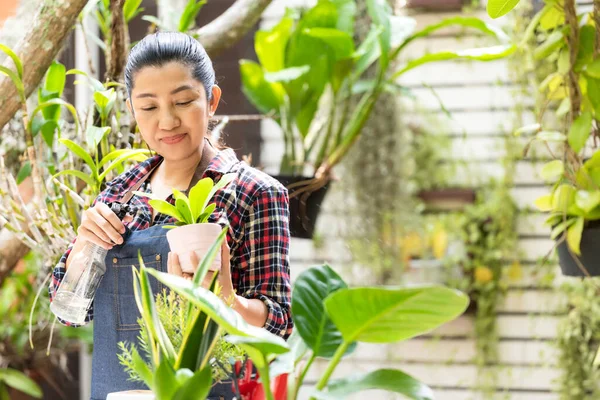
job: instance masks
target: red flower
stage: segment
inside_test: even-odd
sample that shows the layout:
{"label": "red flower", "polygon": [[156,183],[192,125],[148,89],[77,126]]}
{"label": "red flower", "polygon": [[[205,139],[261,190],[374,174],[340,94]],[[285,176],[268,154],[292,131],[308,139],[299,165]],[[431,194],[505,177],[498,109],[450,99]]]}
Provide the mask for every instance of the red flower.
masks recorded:
{"label": "red flower", "polygon": [[[262,384],[258,382],[259,376],[258,371],[254,377],[252,375],[252,363],[249,359],[244,366],[244,377],[237,379],[239,391],[242,398],[242,400],[265,400],[266,398],[265,392]],[[272,379],[270,387],[275,400],[287,400],[287,382],[288,374],[283,374]],[[235,376],[239,378],[242,367],[241,361],[237,361],[235,365]],[[232,384],[235,393],[235,384]]]}

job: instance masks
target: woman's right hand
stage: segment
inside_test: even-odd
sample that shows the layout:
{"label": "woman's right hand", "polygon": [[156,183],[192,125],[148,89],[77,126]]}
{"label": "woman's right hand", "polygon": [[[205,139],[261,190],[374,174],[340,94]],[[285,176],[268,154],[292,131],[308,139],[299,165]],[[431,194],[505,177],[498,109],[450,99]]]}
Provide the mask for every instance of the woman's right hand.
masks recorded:
{"label": "woman's right hand", "polygon": [[123,243],[122,233],[125,233],[125,227],[122,222],[112,210],[105,203],[97,202],[94,206],[89,208],[83,212],[81,224],[78,229],[77,241],[85,241],[93,243],[108,250],[110,250],[114,245]]}

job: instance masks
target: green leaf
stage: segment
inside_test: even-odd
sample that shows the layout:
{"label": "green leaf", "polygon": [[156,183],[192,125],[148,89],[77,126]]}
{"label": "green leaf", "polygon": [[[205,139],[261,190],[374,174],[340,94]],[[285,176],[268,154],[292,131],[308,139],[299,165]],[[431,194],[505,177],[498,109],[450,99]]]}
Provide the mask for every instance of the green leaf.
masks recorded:
{"label": "green leaf", "polygon": [[193,219],[193,220],[197,221],[200,215],[204,212],[205,206],[209,197],[210,192],[214,185],[212,179],[207,177],[200,180],[190,189],[189,194],[189,202]]}
{"label": "green leaf", "polygon": [[139,8],[142,2],[142,0],[125,0],[125,2],[123,6],[123,13],[125,20],[126,23],[130,22],[140,11]]}
{"label": "green leaf", "polygon": [[514,8],[516,7],[520,0],[489,0],[487,3],[487,11],[489,16],[494,19],[498,18],[506,14]]}
{"label": "green leaf", "polygon": [[285,57],[287,44],[291,36],[294,23],[293,18],[287,13],[278,24],[268,31],[260,30],[255,35],[254,45],[257,56],[262,68],[269,72],[275,72],[285,69]]}
{"label": "green leaf", "polygon": [[429,54],[411,61],[406,64],[402,69],[393,74],[392,79],[397,78],[406,72],[419,66],[427,63],[455,59],[465,59],[481,61],[490,61],[504,58],[514,53],[516,49],[516,45],[501,45],[484,48],[480,48],[456,51],[447,51]]}
{"label": "green leaf", "polygon": [[565,23],[565,16],[564,11],[555,4],[547,4],[542,15],[540,20],[540,24],[541,28],[547,31],[551,30]]}
{"label": "green leaf", "polygon": [[393,289],[387,288],[363,288],[341,289],[330,295],[325,301],[325,308],[327,313],[342,334],[344,341],[348,343],[356,341],[372,343],[390,343],[408,339],[428,332],[449,321],[453,320],[464,312],[469,302],[469,298],[461,292],[440,286],[423,286],[416,287]]}
{"label": "green leaf", "polygon": [[207,206],[204,211],[195,221],[197,223],[203,223],[207,222],[210,216],[214,211],[216,208],[216,204],[214,203]]}
{"label": "green leaf", "polygon": [[135,347],[136,346],[132,346],[131,351],[133,366],[137,374],[141,377],[144,382],[149,388],[153,388],[153,374],[150,368],[146,362],[142,358]]}
{"label": "green leaf", "polygon": [[255,327],[250,325],[236,312],[212,292],[181,277],[151,269],[147,269],[147,273],[153,276],[172,290],[188,300],[194,305],[204,312],[224,329],[228,334],[243,336],[253,336],[266,340],[270,340],[272,343],[287,346],[282,338],[274,335],[262,328]]}
{"label": "green leaf", "polygon": [[91,77],[85,72],[81,70],[75,69],[71,69],[66,72],[66,75],[80,75],[86,77],[89,82],[92,89],[96,92],[104,91],[105,89],[103,84],[98,80],[92,77]]}
{"label": "green leaf", "polygon": [[357,8],[356,4],[354,0],[332,0],[332,3],[336,6],[337,10],[338,18],[336,28],[345,32],[353,36],[354,30],[354,21]]}
{"label": "green leaf", "polygon": [[269,367],[270,377],[273,378],[282,374],[288,373],[289,374],[294,372],[295,365],[303,358],[309,349],[295,328],[287,341],[290,348],[290,351],[276,357],[271,363]]}
{"label": "green leaf", "polygon": [[588,64],[585,71],[588,76],[595,78],[600,79],[600,58],[598,58],[594,60],[589,64]]}
{"label": "green leaf", "polygon": [[274,72],[265,73],[264,77],[267,81],[271,83],[280,82],[288,82],[292,81],[301,77],[311,70],[309,65],[299,67],[292,67],[284,69]]}
{"label": "green leaf", "polygon": [[[192,224],[195,222],[193,218],[192,217],[191,211],[189,205],[186,200],[185,200],[181,198],[177,198],[175,201],[175,206],[179,214],[182,218],[182,222],[184,222],[188,224]],[[177,189],[174,189],[174,193],[175,191]]]}
{"label": "green leaf", "polygon": [[70,175],[74,176],[80,179],[90,186],[95,187],[97,183],[94,180],[90,175],[85,173],[81,171],[68,169],[69,170],[65,170],[61,171],[53,176],[54,178],[58,178],[59,176]]}
{"label": "green leaf", "polygon": [[[554,240],[560,235],[569,227],[576,222],[576,219],[571,218],[561,222],[556,225],[553,229],[550,236],[552,240]],[[558,216],[560,220],[564,217]]]}
{"label": "green leaf", "polygon": [[196,18],[202,7],[206,4],[207,0],[188,0],[186,6],[183,11],[179,21],[178,30],[180,32],[186,32],[194,27]]}
{"label": "green leaf", "polygon": [[157,400],[171,400],[179,387],[178,382],[175,376],[175,371],[169,363],[167,359],[162,359],[154,374],[153,391]]}
{"label": "green leaf", "polygon": [[13,369],[7,368],[5,369],[0,369],[0,382],[4,382],[7,385],[24,393],[36,398],[42,398],[42,392],[40,387],[30,378],[23,373]]}
{"label": "green leaf", "polygon": [[51,92],[58,93],[59,98],[62,94],[65,86],[66,76],[66,69],[64,65],[57,61],[53,61],[48,70],[46,74],[45,82],[44,87],[47,92]]}
{"label": "green leaf", "polygon": [[26,161],[23,165],[19,170],[17,175],[16,180],[17,185],[21,184],[25,179],[31,175],[32,168],[31,165],[30,161]]}
{"label": "green leaf", "polygon": [[178,211],[178,209],[173,205],[163,200],[157,199],[153,199],[149,201],[149,205],[158,212],[172,217],[179,221],[183,221],[184,219]]}
{"label": "green leaf", "polygon": [[248,99],[260,112],[265,114],[274,113],[278,113],[280,108],[284,102],[284,91],[280,84],[276,83],[271,83],[266,80],[262,68],[256,63],[249,60],[240,60],[240,69],[242,84],[242,90]]}
{"label": "green leaf", "polygon": [[572,186],[568,184],[562,184],[557,187],[552,196],[552,209],[557,212],[566,212],[571,205],[574,204],[575,198],[576,189]]}
{"label": "green leaf", "polygon": [[116,159],[120,159],[122,156],[127,155],[126,160],[132,159],[138,156],[146,156],[145,158],[151,155],[150,151],[146,149],[120,149],[118,150],[114,150],[102,158],[98,165],[99,168],[103,166],[108,162]]}
{"label": "green leaf", "polygon": [[595,27],[589,25],[585,25],[581,27],[579,34],[579,42],[577,58],[573,69],[577,72],[581,71],[586,65],[592,62],[594,53],[595,38],[596,32]]}
{"label": "green leaf", "polygon": [[53,107],[57,105],[66,107],[71,114],[75,123],[76,134],[79,129],[79,119],[76,110],[73,105],[59,98],[53,98],[43,103],[38,105],[31,114],[30,117],[28,129],[32,131],[32,121],[36,114],[44,109],[49,107]]}
{"label": "green leaf", "polygon": [[575,204],[585,212],[588,213],[598,206],[600,203],[600,191],[595,191],[577,190],[575,197]]}
{"label": "green leaf", "polygon": [[549,56],[554,52],[564,46],[566,43],[564,36],[564,32],[561,30],[556,30],[551,33],[545,41],[534,50],[534,60],[541,60]]}
{"label": "green leaf", "polygon": [[[326,314],[323,304],[324,300],[331,294],[342,288],[347,288],[347,285],[339,275],[326,264],[319,267],[313,267],[299,275],[294,285],[292,296],[292,312],[294,317],[295,329],[309,347],[318,357],[331,358],[343,341],[341,333]],[[350,354],[356,346],[354,344],[349,350]]]}
{"label": "green leaf", "polygon": [[435,399],[433,390],[423,383],[409,375],[399,370],[391,369],[380,369],[364,374],[358,374],[332,382],[327,385],[327,392],[321,392],[315,393],[315,397],[320,400],[344,399],[350,395],[367,390],[383,390],[400,394],[410,399],[419,400],[431,400]]}
{"label": "green leaf", "polygon": [[208,204],[213,198],[218,191],[221,190],[227,186],[236,178],[237,174],[235,173],[229,173],[222,176],[216,184],[214,184],[207,197],[204,201],[203,208],[206,211]]}
{"label": "green leaf", "polygon": [[564,171],[564,163],[560,160],[554,160],[545,164],[542,168],[540,172],[541,177],[546,181],[555,181],[559,179],[563,175]]}
{"label": "green leaf", "polygon": [[561,102],[559,106],[556,111],[556,116],[559,117],[565,116],[570,110],[571,105],[569,97],[565,97]]}
{"label": "green leaf", "polygon": [[257,367],[258,368],[263,368],[267,365],[260,362],[265,360],[268,364],[277,355],[286,353],[289,351],[289,347],[285,342],[281,343],[275,343],[272,341],[254,337],[232,335],[224,336],[226,341],[242,348],[249,356]]}
{"label": "green leaf", "polygon": [[104,137],[111,132],[111,126],[99,127],[91,125],[86,128],[86,143],[89,149],[95,149]]}
{"label": "green leaf", "polygon": [[13,71],[3,66],[0,66],[0,74],[3,74],[9,77],[15,86],[19,95],[21,102],[24,103],[26,102],[26,99],[24,86],[22,81],[17,74]]}
{"label": "green leaf", "polygon": [[78,157],[84,161],[90,168],[92,170],[92,174],[95,175],[97,174],[97,169],[95,164],[93,160],[89,154],[80,146],[74,142],[68,139],[59,139],[59,142],[64,145],[73,153]]}
{"label": "green leaf", "polygon": [[0,43],[0,50],[10,57],[15,65],[17,72],[17,76],[21,81],[23,77],[23,68],[22,63],[20,59],[12,49],[5,45]]}
{"label": "green leaf", "polygon": [[56,121],[52,120],[47,120],[41,127],[42,136],[49,148],[53,147],[55,132],[58,131],[60,137],[60,129]]}
{"label": "green leaf", "polygon": [[175,394],[172,400],[204,399],[207,397],[211,388],[212,382],[212,374],[210,366],[207,366],[197,371],[190,379],[189,378],[186,382]]}
{"label": "green leaf", "polygon": [[104,171],[99,175],[99,180],[103,181],[113,169],[118,168],[125,162],[136,158],[136,156],[140,153],[135,150],[124,153],[114,159],[109,165],[105,167]]}
{"label": "green leaf", "polygon": [[95,101],[97,110],[98,110],[103,118],[107,118],[109,114],[113,107],[116,100],[116,92],[112,87],[111,89],[98,91],[94,92],[93,96]]}
{"label": "green leaf", "polygon": [[312,28],[310,29],[306,29],[303,33],[308,36],[318,39],[327,45],[327,46],[331,51],[334,57],[334,60],[339,60],[349,58],[352,56],[355,50],[352,36],[340,30],[328,28]]}
{"label": "green leaf", "polygon": [[330,28],[334,28],[337,26],[339,17],[336,5],[329,1],[319,1],[316,5],[308,10],[303,16],[300,22],[300,30],[316,27]]}
{"label": "green leaf", "polygon": [[154,298],[148,277],[148,271],[155,269],[145,267],[140,253],[139,258],[140,267],[139,274],[133,265],[132,269],[135,277],[137,272],[137,279],[141,290],[140,295],[142,307],[139,311],[143,318],[146,325],[147,325],[152,336],[159,346],[161,351],[161,360],[167,361],[171,367],[174,363],[176,358],[176,354],[172,343],[170,339],[167,335],[163,325],[160,319],[154,302]]}
{"label": "green leaf", "polygon": [[592,127],[592,115],[589,111],[585,111],[577,117],[575,121],[572,124],[568,136],[568,141],[569,145],[573,150],[574,152],[578,153],[582,150],[586,143],[589,137]]}
{"label": "green leaf", "polygon": [[569,248],[577,255],[581,255],[580,246],[581,239],[584,225],[584,217],[579,217],[573,225],[568,228],[567,233],[567,243]]}

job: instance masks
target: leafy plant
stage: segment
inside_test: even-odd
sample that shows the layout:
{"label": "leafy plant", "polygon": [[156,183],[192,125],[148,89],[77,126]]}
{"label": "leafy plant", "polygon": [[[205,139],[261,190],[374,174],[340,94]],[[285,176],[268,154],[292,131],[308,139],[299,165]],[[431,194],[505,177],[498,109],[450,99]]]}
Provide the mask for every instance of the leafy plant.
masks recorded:
{"label": "leafy plant", "polygon": [[[541,171],[542,178],[553,185],[550,193],[537,199],[535,204],[539,210],[551,213],[546,223],[552,228],[551,239],[565,240],[571,253],[575,256],[581,255],[580,243],[584,228],[600,218],[600,157],[595,146],[589,146],[590,138],[596,140],[600,107],[600,76],[597,71],[600,64],[597,56],[600,45],[595,36],[596,29],[594,21],[599,17],[597,8],[590,12],[577,13],[575,0],[567,0],[563,2],[548,1],[544,8],[534,16],[521,42],[523,47],[536,33],[543,40],[533,52],[534,59],[552,67],[552,72],[540,83],[539,91],[545,95],[545,101],[536,124],[523,127],[515,133],[533,135],[525,149],[526,155],[532,142],[544,142],[553,160],[545,164]],[[488,1],[488,12],[493,18],[502,15],[517,5],[518,0]],[[552,126],[545,114],[547,110],[553,109],[561,127],[557,129]]]}
{"label": "leafy plant", "polygon": [[163,30],[176,30],[180,32],[188,32],[196,27],[196,19],[203,6],[207,3],[207,0],[188,0],[181,14],[176,17],[176,25],[160,19],[151,15],[145,15],[142,19],[151,23]]}
{"label": "leafy plant", "polygon": [[[301,175],[307,163],[313,166],[317,176],[327,177],[331,168],[340,162],[356,141],[380,94],[384,91],[398,92],[396,80],[406,72],[426,63],[460,58],[486,61],[503,57],[515,50],[513,45],[461,51],[444,51],[427,55],[401,64],[397,70],[392,71],[393,61],[397,59],[409,43],[445,27],[455,25],[475,29],[504,41],[504,33],[476,18],[464,17],[451,18],[413,33],[415,22],[412,18],[394,16],[384,2],[373,0],[367,2],[373,26],[367,37],[356,47],[353,40],[353,20],[356,7],[354,0],[337,1],[322,0],[299,16],[290,10],[272,30],[258,32],[255,37],[255,47],[259,62],[241,60],[240,69],[244,93],[260,112],[273,117],[282,128],[285,147],[280,174]],[[367,80],[364,74],[374,64],[377,69],[376,78]],[[354,107],[351,102],[353,95],[361,95],[360,101]]]}
{"label": "leafy plant", "polygon": [[[216,283],[215,276],[210,289],[205,289],[200,285],[220,248],[228,229],[224,229],[201,262],[192,282],[179,277],[144,267],[140,256],[140,270],[132,269],[134,277],[134,292],[137,305],[142,317],[144,330],[150,357],[150,367],[143,361],[134,346],[130,350],[131,359],[129,366],[155,394],[157,400],[168,399],[205,398],[210,388],[212,376],[209,362],[212,352],[222,330],[232,335],[249,338],[267,348],[277,348],[280,352],[287,351],[287,344],[280,338],[262,329],[250,326],[214,293]],[[184,308],[184,332],[178,352],[160,319],[149,283],[150,274],[188,301],[187,308]]]}
{"label": "leafy plant", "polygon": [[175,218],[177,221],[174,226],[165,226],[165,228],[173,228],[191,224],[206,223],[216,206],[214,203],[210,204],[209,203],[217,191],[223,189],[235,178],[235,174],[225,174],[215,185],[211,178],[204,178],[198,181],[189,191],[189,197],[177,189],[173,189],[173,195],[175,199],[175,206],[166,201],[158,198],[148,193],[134,192],[139,195],[151,198],[149,203],[156,211]]}
{"label": "leafy plant", "polygon": [[30,396],[37,398],[42,398],[42,392],[39,386],[30,378],[21,372],[10,368],[0,368],[0,399],[5,400],[10,400],[10,395],[7,389],[9,387],[16,389]]}

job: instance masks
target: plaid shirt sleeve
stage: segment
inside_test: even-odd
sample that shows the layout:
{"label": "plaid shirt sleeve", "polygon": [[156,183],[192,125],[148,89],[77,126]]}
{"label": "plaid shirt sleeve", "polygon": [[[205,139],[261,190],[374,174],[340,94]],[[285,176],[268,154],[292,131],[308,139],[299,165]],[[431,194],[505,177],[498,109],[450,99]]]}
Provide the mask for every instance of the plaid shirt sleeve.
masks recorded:
{"label": "plaid shirt sleeve", "polygon": [[291,290],[288,253],[290,236],[289,229],[289,201],[287,191],[284,187],[269,187],[261,191],[250,207],[241,246],[235,254],[234,262],[237,262],[241,270],[238,287],[238,294],[246,298],[263,300],[268,309],[268,315],[265,326],[268,331],[286,338],[291,334],[293,327],[291,312]]}

